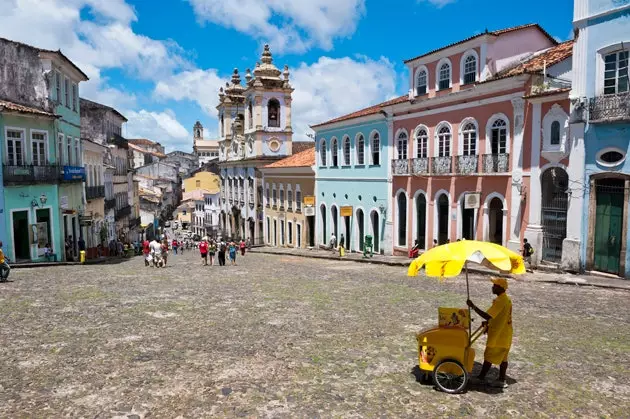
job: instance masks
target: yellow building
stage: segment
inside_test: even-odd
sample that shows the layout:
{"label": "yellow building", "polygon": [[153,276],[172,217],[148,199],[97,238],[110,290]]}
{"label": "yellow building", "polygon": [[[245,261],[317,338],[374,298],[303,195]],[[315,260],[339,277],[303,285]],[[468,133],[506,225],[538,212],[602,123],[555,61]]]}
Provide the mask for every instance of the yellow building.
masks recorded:
{"label": "yellow building", "polygon": [[260,168],[264,176],[263,188],[265,205],[264,218],[265,243],[270,246],[283,247],[306,248],[315,246],[315,225],[314,196],[315,174],[313,168],[315,164],[315,149],[312,147],[293,155]]}
{"label": "yellow building", "polygon": [[219,175],[209,172],[203,171],[199,171],[189,178],[183,180],[184,185],[183,192],[191,192],[195,190],[205,190],[212,194],[219,193],[220,191],[220,179]]}

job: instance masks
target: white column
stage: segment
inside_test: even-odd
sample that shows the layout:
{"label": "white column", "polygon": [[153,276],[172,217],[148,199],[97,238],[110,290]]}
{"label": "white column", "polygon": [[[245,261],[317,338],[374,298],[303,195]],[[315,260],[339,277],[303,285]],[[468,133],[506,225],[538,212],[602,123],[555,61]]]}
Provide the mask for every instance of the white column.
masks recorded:
{"label": "white column", "polygon": [[524,109],[525,101],[521,98],[513,98],[512,102],[514,114],[514,124],[512,148],[511,152],[512,170],[512,181],[511,200],[509,209],[510,219],[510,232],[507,247],[512,250],[517,252],[521,247],[521,243],[520,232],[522,216],[521,209],[521,193],[518,188],[522,186],[522,175],[523,169],[522,165],[523,147]]}
{"label": "white column", "polygon": [[532,110],[532,131],[531,152],[530,187],[527,196],[529,203],[529,221],[525,233],[525,237],[535,250],[532,260],[534,266],[540,262],[542,249],[543,239],[541,220],[541,198],[540,167],[541,135],[541,127],[542,123],[541,116],[541,103],[534,103]]}
{"label": "white column", "polygon": [[585,170],[585,147],[584,140],[585,124],[581,122],[570,125],[570,143],[571,148],[567,172],[569,180],[569,189],[567,219],[567,232],[566,237],[563,241],[561,267],[564,269],[572,271],[580,271],[582,229],[583,225],[582,221],[584,200],[584,190],[587,184],[584,178]]}
{"label": "white column", "polygon": [[[392,196],[393,192],[393,181],[391,164],[393,153],[393,119],[390,115],[387,120],[388,132],[385,147],[382,147],[387,150],[387,161],[384,160],[380,163],[386,164],[387,172],[387,204],[385,226],[380,248],[384,249],[385,255],[393,255],[393,216],[392,218],[393,200]],[[379,220],[379,226],[382,221],[383,220]]]}

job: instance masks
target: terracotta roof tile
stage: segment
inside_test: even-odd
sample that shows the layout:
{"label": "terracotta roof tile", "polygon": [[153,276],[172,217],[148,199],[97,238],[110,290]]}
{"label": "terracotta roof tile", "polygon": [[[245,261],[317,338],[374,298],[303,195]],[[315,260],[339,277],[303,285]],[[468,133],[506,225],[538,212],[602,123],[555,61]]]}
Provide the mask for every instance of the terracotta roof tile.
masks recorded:
{"label": "terracotta roof tile", "polygon": [[363,109],[345,115],[314,125],[312,125],[311,128],[317,127],[333,123],[352,119],[364,116],[372,115],[378,113],[383,107],[391,105],[398,103],[403,102],[408,99],[408,95],[404,95]]}
{"label": "terracotta roof tile", "polygon": [[528,28],[535,27],[541,31],[552,43],[557,44],[557,41],[547,32],[538,24],[526,24],[517,26],[483,33],[472,36],[436,49],[415,57],[404,61],[404,64],[415,60],[435,53],[443,50],[466,42],[473,39],[486,35],[490,35],[499,36],[503,34],[512,32]]}
{"label": "terracotta roof tile", "polygon": [[532,94],[523,97],[526,99],[541,97],[550,96],[556,95],[564,93],[567,93],[571,91],[571,88],[567,87],[568,88],[562,88],[558,89],[550,90],[544,92]]}
{"label": "terracotta roof tile", "polygon": [[570,40],[557,45],[532,56],[525,61],[515,66],[497,73],[492,79],[508,77],[524,74],[536,73],[542,71],[545,65],[548,67],[558,63],[572,56],[573,46],[573,40]]}
{"label": "terracotta roof tile", "polygon": [[138,145],[155,145],[159,143],[157,143],[147,139],[128,139],[127,141],[130,143]]}
{"label": "terracotta roof tile", "polygon": [[58,116],[54,114],[37,108],[31,107],[26,106],[0,99],[0,111],[6,111],[22,113],[33,114],[52,117],[57,118]]}
{"label": "terracotta roof tile", "polygon": [[315,165],[315,149],[314,144],[312,146],[302,151],[285,158],[277,161],[268,165],[264,166],[264,168],[279,168],[302,167],[309,167]]}

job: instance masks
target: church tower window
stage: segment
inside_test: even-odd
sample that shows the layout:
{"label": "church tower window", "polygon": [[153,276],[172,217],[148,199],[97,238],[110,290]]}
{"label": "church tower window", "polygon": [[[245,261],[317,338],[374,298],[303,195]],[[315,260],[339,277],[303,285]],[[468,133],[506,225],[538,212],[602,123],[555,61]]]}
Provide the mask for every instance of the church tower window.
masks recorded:
{"label": "church tower window", "polygon": [[276,99],[271,99],[268,103],[268,127],[280,127],[280,102]]}

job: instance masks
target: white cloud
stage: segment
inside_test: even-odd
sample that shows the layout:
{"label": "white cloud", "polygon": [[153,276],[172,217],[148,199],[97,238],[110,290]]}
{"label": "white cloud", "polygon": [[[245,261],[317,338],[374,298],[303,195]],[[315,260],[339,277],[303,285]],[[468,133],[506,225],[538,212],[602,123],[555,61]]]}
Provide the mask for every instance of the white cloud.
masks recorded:
{"label": "white cloud", "polygon": [[154,96],[158,99],[172,99],[177,101],[186,100],[194,101],[202,108],[204,112],[213,117],[216,117],[217,113],[215,108],[218,104],[218,92],[220,87],[224,84],[226,80],[219,77],[215,69],[204,70],[196,69],[198,70],[184,71],[165,79],[159,81],[154,90]]}
{"label": "white cloud", "polygon": [[304,52],[315,45],[329,51],[332,47],[333,39],[351,35],[356,30],[357,22],[365,11],[365,0],[192,0],[188,0],[200,22],[208,22],[232,28],[270,43],[276,52]]}
{"label": "white cloud", "polygon": [[455,3],[458,0],[417,0],[420,2],[426,2],[430,3],[438,8],[441,8],[449,4]]}
{"label": "white cloud", "polygon": [[138,112],[134,111],[124,111],[123,114],[128,118],[126,138],[147,138],[160,143],[166,147],[168,152],[177,149],[192,149],[192,141],[189,132],[178,121],[174,112],[168,109],[163,112],[154,112],[143,110]]}
{"label": "white cloud", "polygon": [[396,96],[396,84],[397,76],[393,66],[385,57],[375,61],[362,57],[354,59],[348,57],[336,59],[326,57],[322,57],[311,65],[302,64],[292,72],[291,82],[295,90],[293,94],[292,110],[294,138],[298,140],[306,140],[306,133],[311,132],[309,125],[317,124],[342,115],[353,112]]}

